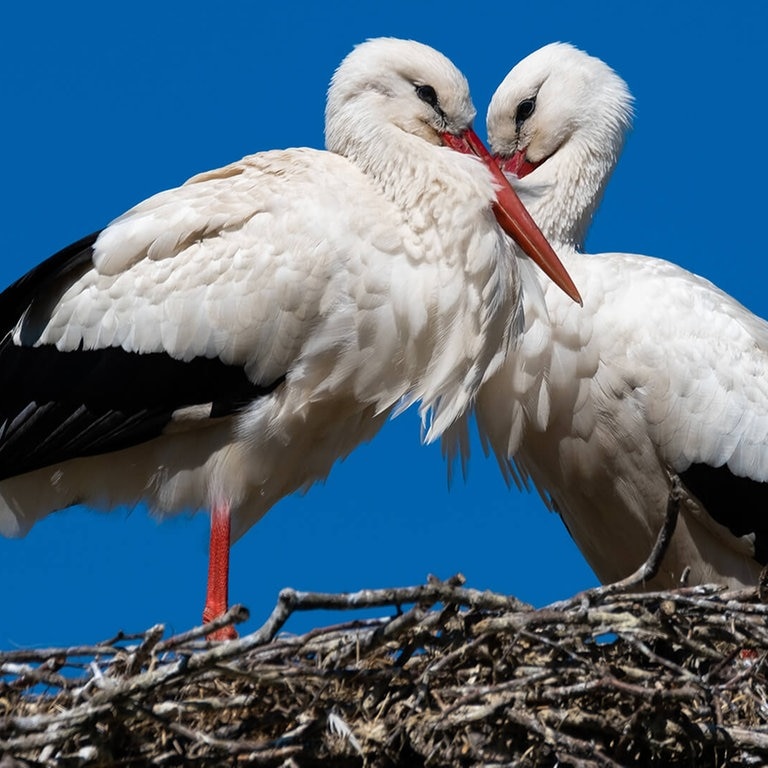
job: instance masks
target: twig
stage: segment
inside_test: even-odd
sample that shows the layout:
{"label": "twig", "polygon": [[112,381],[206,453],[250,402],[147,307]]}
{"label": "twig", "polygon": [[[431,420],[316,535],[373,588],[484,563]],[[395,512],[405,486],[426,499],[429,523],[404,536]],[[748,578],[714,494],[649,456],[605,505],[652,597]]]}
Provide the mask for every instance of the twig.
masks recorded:
{"label": "twig", "polygon": [[578,601],[596,602],[608,596],[621,592],[625,592],[642,585],[656,576],[666,553],[675,530],[679,514],[679,510],[683,497],[683,490],[678,477],[674,474],[671,478],[671,485],[665,517],[654,544],[646,561],[630,575],[622,579],[612,583],[589,589],[579,593],[568,601],[563,601],[551,604],[549,608],[561,608]]}
{"label": "twig", "polygon": [[533,610],[531,606],[511,596],[505,596],[490,592],[464,588],[450,584],[458,577],[453,577],[446,582],[433,582],[422,586],[373,590],[367,589],[352,593],[331,594],[327,593],[302,592],[287,588],[280,592],[277,605],[264,625],[250,636],[254,644],[264,643],[274,638],[293,612],[312,610],[357,610],[364,608],[394,606],[417,603],[431,605],[438,602],[488,610],[514,610],[518,611]]}
{"label": "twig", "polygon": [[[95,644],[96,655],[68,657],[65,649],[51,649],[49,656],[5,658],[0,686],[0,754],[31,766],[90,765],[100,768],[118,763],[129,768],[150,763],[208,768],[225,764],[279,766],[342,764],[351,768],[397,764],[518,766],[567,764],[584,768],[612,768],[628,764],[747,768],[768,763],[768,631],[762,630],[768,611],[752,591],[728,592],[711,585],[650,593],[626,591],[607,592],[593,602],[578,598],[536,611],[511,597],[472,590],[454,580],[404,588],[330,595],[284,591],[274,613],[279,620],[237,640],[213,644],[201,642],[210,625],[161,641],[159,626],[132,637],[122,635],[111,645]],[[278,625],[296,609],[383,607],[389,615],[318,628],[304,636],[273,635]],[[56,667],[78,670],[77,687],[63,681]],[[745,661],[740,654],[746,636],[759,655]],[[36,680],[51,687],[42,693],[28,686]]]}

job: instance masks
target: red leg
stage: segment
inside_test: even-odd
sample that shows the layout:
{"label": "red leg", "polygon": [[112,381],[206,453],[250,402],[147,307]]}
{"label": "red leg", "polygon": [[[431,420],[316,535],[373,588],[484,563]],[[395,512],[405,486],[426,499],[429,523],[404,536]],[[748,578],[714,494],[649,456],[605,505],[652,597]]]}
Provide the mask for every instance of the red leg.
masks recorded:
{"label": "red leg", "polygon": [[[211,512],[211,526],[208,579],[206,602],[203,614],[203,622],[206,623],[226,612],[228,608],[228,585],[230,541],[230,508],[228,503],[216,503]],[[216,640],[225,640],[237,638],[237,633],[231,625],[209,634],[207,639]]]}

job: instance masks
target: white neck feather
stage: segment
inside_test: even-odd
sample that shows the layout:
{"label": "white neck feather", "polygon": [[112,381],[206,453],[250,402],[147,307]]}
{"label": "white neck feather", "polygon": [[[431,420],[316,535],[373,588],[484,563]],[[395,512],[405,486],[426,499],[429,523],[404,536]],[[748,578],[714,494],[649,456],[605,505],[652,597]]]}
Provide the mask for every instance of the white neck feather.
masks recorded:
{"label": "white neck feather", "polygon": [[565,245],[581,251],[594,214],[602,199],[606,186],[615,167],[623,145],[624,136],[623,131],[612,135],[599,135],[573,136],[548,160],[534,172],[520,180],[513,180],[514,185],[529,211],[545,235],[554,246]]}

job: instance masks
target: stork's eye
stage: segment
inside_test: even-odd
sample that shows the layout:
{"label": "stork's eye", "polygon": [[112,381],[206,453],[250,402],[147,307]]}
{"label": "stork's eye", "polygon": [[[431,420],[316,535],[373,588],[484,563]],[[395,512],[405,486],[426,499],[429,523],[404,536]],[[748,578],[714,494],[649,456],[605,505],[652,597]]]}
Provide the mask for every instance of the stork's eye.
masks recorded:
{"label": "stork's eye", "polygon": [[536,103],[535,97],[525,99],[518,104],[515,117],[516,123],[522,123],[532,115],[535,109]]}
{"label": "stork's eye", "polygon": [[439,109],[438,102],[438,98],[435,89],[429,85],[417,85],[416,90],[417,96],[432,107],[437,110]]}

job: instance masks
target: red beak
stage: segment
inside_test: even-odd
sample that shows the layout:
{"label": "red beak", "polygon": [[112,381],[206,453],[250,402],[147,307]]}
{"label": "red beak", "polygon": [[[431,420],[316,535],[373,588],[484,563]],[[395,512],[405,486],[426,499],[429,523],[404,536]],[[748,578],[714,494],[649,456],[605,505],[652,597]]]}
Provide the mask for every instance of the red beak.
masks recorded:
{"label": "red beak", "polygon": [[497,199],[493,209],[499,224],[506,233],[511,236],[526,254],[537,263],[547,276],[571,298],[581,305],[583,304],[580,294],[565,268],[518,197],[489,151],[481,141],[472,128],[468,128],[460,135],[445,133],[441,136],[445,144],[455,150],[467,154],[473,154],[480,158],[491,171],[497,184]]}
{"label": "red beak", "polygon": [[493,156],[499,166],[505,173],[513,175],[519,178],[523,178],[537,168],[541,163],[532,163],[526,159],[525,151],[517,150],[507,158],[503,158],[499,155]]}

